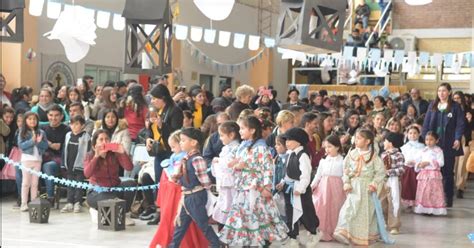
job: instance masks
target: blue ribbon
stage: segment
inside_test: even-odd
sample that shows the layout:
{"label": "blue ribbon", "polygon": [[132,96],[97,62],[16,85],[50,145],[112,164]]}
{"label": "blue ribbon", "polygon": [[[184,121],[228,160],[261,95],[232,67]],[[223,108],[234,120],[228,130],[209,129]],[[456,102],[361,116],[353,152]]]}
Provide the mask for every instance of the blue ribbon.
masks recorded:
{"label": "blue ribbon", "polygon": [[148,185],[136,187],[102,187],[97,185],[93,185],[88,183],[80,182],[63,178],[59,178],[51,175],[46,174],[40,171],[35,171],[29,168],[25,167],[20,163],[12,161],[7,157],[0,157],[2,159],[7,163],[13,164],[16,167],[31,174],[35,175],[46,180],[54,181],[52,182],[60,184],[71,187],[82,189],[91,189],[99,193],[102,192],[110,192],[114,191],[118,192],[127,191],[137,191],[154,190],[159,188],[159,184],[152,185]]}
{"label": "blue ribbon", "polygon": [[389,244],[394,244],[395,240],[390,239],[385,227],[385,222],[382,207],[380,202],[375,192],[372,192],[371,196],[374,203],[375,210],[376,214],[377,224],[379,231],[379,232],[384,243]]}
{"label": "blue ribbon", "polygon": [[291,199],[290,201],[292,206],[294,206],[294,193],[293,195],[294,187],[294,182],[285,182],[288,186],[285,192],[286,194],[290,194],[290,199]]}

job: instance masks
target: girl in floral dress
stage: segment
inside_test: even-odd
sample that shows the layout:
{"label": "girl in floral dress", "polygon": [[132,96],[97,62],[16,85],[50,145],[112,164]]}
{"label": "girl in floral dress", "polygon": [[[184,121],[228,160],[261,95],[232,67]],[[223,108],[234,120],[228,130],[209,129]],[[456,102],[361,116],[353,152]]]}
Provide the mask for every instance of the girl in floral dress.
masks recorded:
{"label": "girl in floral dress", "polygon": [[362,245],[366,246],[375,241],[379,238],[374,203],[370,195],[374,192],[380,190],[385,177],[385,169],[381,158],[377,155],[378,151],[374,147],[374,134],[370,131],[366,129],[361,129],[356,132],[355,139],[355,147],[357,148],[350,151],[344,160],[344,172],[343,179],[344,185],[343,187],[347,194],[347,197],[341,209],[337,226],[333,236],[337,241],[347,244],[351,243],[354,245]]}
{"label": "girl in floral dress", "polygon": [[416,205],[413,212],[420,214],[447,215],[444,191],[442,182],[443,178],[441,172],[441,168],[444,164],[444,159],[443,150],[436,145],[438,141],[438,136],[435,132],[429,131],[425,136],[425,143],[427,147],[421,152],[421,161],[415,166],[415,171],[419,172],[417,176],[418,183],[416,195]]}
{"label": "girl in floral dress", "polygon": [[239,121],[240,130],[240,134],[243,141],[239,147],[237,153],[237,159],[228,164],[234,169],[236,179],[235,183],[237,192],[224,227],[219,234],[221,241],[231,246],[255,246],[259,247],[264,246],[267,242],[280,241],[286,239],[288,230],[284,222],[280,219],[279,212],[275,203],[272,199],[272,159],[268,148],[265,142],[262,138],[262,130],[261,123],[255,116],[251,116]]}

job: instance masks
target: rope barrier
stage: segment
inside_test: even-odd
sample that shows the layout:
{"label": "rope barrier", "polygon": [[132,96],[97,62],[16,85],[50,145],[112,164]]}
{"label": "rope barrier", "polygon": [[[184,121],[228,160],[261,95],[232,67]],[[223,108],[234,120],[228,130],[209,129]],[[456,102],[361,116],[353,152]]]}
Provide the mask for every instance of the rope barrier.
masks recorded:
{"label": "rope barrier", "polygon": [[93,190],[99,193],[104,192],[110,192],[139,191],[154,190],[159,188],[159,184],[141,186],[129,187],[104,187],[96,185],[91,184],[86,182],[80,182],[78,181],[55,177],[56,176],[46,174],[40,171],[36,171],[30,168],[24,167],[21,163],[11,160],[7,157],[2,156],[0,159],[4,160],[6,164],[11,164],[16,167],[17,167],[21,170],[42,178],[46,180],[54,181],[54,183],[60,184],[68,187],[72,187],[80,189]]}

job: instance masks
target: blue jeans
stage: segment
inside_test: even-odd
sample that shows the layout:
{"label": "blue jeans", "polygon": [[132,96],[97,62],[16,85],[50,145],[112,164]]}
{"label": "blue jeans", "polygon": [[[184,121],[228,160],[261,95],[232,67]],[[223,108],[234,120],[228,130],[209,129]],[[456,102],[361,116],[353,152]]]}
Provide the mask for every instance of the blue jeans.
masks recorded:
{"label": "blue jeans", "polygon": [[207,194],[206,190],[203,190],[189,195],[185,195],[183,205],[179,216],[180,220],[180,225],[176,225],[174,231],[173,238],[168,248],[176,248],[180,247],[181,242],[191,222],[194,221],[199,228],[205,236],[209,242],[209,246],[213,248],[219,247],[219,239],[214,231],[208,222],[209,218],[207,214],[206,208],[207,198]]}
{"label": "blue jeans", "polygon": [[22,172],[20,168],[15,166],[16,178],[16,184],[18,196],[18,198],[21,198],[21,194],[22,180]]}
{"label": "blue jeans", "polygon": [[[48,175],[57,176],[57,175],[59,171],[59,165],[54,161],[49,161],[45,163],[44,163],[42,167],[42,172]],[[54,197],[54,181],[50,180],[45,180],[46,188],[48,197]]]}

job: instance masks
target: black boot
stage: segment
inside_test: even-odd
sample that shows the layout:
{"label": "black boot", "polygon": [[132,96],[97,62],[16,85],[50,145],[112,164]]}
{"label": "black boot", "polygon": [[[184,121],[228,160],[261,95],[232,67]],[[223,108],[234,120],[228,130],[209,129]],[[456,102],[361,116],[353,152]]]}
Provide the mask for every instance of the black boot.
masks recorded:
{"label": "black boot", "polygon": [[449,208],[453,207],[453,199],[451,198],[452,199],[447,199],[446,202],[446,207]]}
{"label": "black boot", "polygon": [[459,199],[463,199],[464,197],[463,196],[463,192],[464,194],[463,190],[458,190],[457,193],[457,198]]}
{"label": "black boot", "polygon": [[147,221],[147,225],[157,225],[160,221],[160,215],[158,212],[157,215],[155,215],[153,219],[148,222]]}

